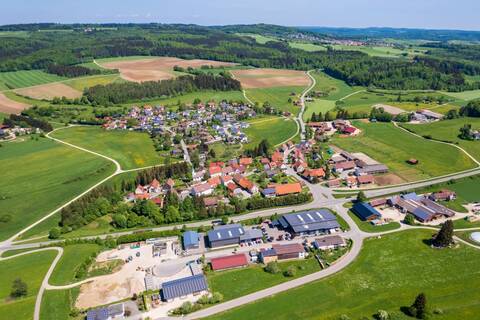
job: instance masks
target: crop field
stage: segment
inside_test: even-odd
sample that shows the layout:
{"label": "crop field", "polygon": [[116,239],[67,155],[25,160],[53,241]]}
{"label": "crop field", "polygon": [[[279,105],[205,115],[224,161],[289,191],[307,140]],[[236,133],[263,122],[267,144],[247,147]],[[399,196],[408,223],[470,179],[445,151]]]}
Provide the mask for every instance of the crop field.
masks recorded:
{"label": "crop field", "polygon": [[295,86],[306,87],[310,84],[310,80],[306,73],[302,71],[281,69],[258,68],[256,69],[246,69],[232,70],[231,72],[237,80],[238,79],[241,83],[243,88],[247,89],[256,88],[269,88],[274,87]]}
{"label": "crop field", "polygon": [[78,78],[70,80],[64,83],[67,85],[78,91],[83,92],[84,89],[92,87],[98,85],[106,85],[115,82],[121,81],[120,75],[116,74],[110,75],[103,75],[87,77]]}
{"label": "crop field", "polygon": [[[265,102],[269,102],[271,106],[278,110],[285,111],[289,112],[293,114],[298,114],[300,111],[300,107],[293,104],[293,101],[297,100],[302,91],[305,89],[304,87],[293,86],[289,87],[279,87],[265,88],[247,89],[246,92],[247,97],[254,102],[258,102],[262,106]],[[291,99],[291,102],[288,100]]]}
{"label": "crop field", "polygon": [[249,139],[249,143],[244,148],[252,148],[258,145],[259,142],[264,139],[267,139],[272,147],[285,141],[293,136],[297,131],[297,125],[295,121],[291,119],[287,118],[277,117],[271,117],[267,118],[264,118],[252,121],[249,128],[245,129],[245,133],[246,133]]}
{"label": "crop field", "polygon": [[2,170],[2,182],[0,186],[0,214],[5,222],[0,223],[0,240],[6,239],[48,213],[113,172],[113,165],[104,159],[60,144],[45,138],[41,138],[37,141],[33,140],[27,140],[23,142],[4,144],[0,153],[0,166]]}
{"label": "crop field", "polygon": [[425,292],[430,309],[441,308],[444,315],[435,315],[435,319],[449,320],[475,318],[480,311],[480,293],[478,289],[480,282],[477,266],[480,262],[480,254],[478,250],[463,245],[451,250],[433,250],[423,242],[431,237],[432,231],[412,230],[386,235],[380,239],[374,238],[366,240],[359,256],[352,264],[339,273],[322,280],[252,303],[210,318],[226,320],[245,319],[254,313],[257,318],[286,319],[316,319],[335,320],[344,314],[352,319],[369,318],[380,309],[388,311],[393,319],[413,319],[406,316],[400,311],[401,307],[411,305],[416,295]]}
{"label": "crop field", "polygon": [[123,79],[136,82],[151,81],[170,79],[176,76],[175,72],[173,70],[174,66],[177,66],[185,68],[189,67],[196,68],[206,65],[217,67],[220,66],[232,66],[236,64],[232,63],[197,59],[189,60],[167,57],[147,57],[149,58],[136,59],[108,60],[110,61],[100,60],[96,62],[108,69],[118,69]]}
{"label": "crop field", "polygon": [[51,276],[49,283],[53,285],[64,285],[76,282],[75,275],[78,269],[83,262],[88,258],[100,250],[100,246],[93,244],[79,244],[75,245],[69,245],[64,247],[64,252],[62,256],[54,270]]}
{"label": "crop field", "polygon": [[[435,177],[469,169],[474,168],[475,164],[469,157],[455,147],[437,143],[413,135],[400,129],[389,123],[364,123],[360,121],[355,121],[354,125],[363,131],[359,136],[342,138],[337,136],[333,138],[331,143],[349,152],[363,152],[378,161],[384,164],[389,168],[390,172],[395,174],[405,181],[413,181]],[[415,158],[420,162],[416,165],[409,165],[406,161],[411,158]]]}
{"label": "crop field", "polygon": [[65,97],[71,99],[79,98],[82,96],[82,92],[74,89],[71,87],[63,83],[52,83],[48,84],[45,84],[32,87],[17,89],[15,91],[17,94],[39,100],[51,100],[56,97]]}
{"label": "crop field", "polygon": [[[29,320],[33,319],[33,315],[36,296],[46,273],[57,252],[52,250],[29,254],[8,260],[0,261],[0,320],[7,320],[16,319],[23,320]],[[10,299],[10,293],[12,282],[18,278],[22,279],[27,285],[27,296],[19,299]]]}
{"label": "crop field", "polygon": [[7,113],[9,114],[12,113],[16,114],[29,107],[31,106],[28,104],[16,101],[9,98],[4,94],[0,92],[0,112]]}
{"label": "crop field", "polygon": [[65,80],[66,78],[51,74],[38,70],[22,70],[24,71],[6,72],[0,72],[0,85],[1,87],[3,82],[3,88],[14,89],[27,87]]}
{"label": "crop field", "polygon": [[414,125],[416,124],[402,124],[402,126],[422,136],[429,136],[434,139],[451,142],[457,144],[463,148],[475,158],[480,161],[480,141],[470,141],[461,139],[458,137],[460,128],[467,124],[471,124],[473,129],[480,129],[480,118],[459,118],[457,119],[447,120],[431,123]]}
{"label": "crop field", "polygon": [[70,128],[59,130],[53,133],[52,137],[68,142],[116,159],[124,169],[129,169],[162,164],[163,160],[155,151],[152,141],[146,133],[115,130],[107,131],[99,127],[93,126],[78,126]]}
{"label": "crop field", "polygon": [[44,293],[41,306],[40,319],[56,320],[61,320],[70,319],[70,313],[71,309],[74,305],[75,301],[79,294],[79,288],[72,288],[74,289],[58,290],[48,290]]}

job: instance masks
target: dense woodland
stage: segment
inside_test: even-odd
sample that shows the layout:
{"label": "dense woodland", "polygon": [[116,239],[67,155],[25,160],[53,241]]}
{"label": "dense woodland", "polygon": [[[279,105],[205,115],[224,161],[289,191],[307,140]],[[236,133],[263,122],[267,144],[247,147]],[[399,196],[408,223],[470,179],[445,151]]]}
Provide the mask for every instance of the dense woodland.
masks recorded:
{"label": "dense woodland", "polygon": [[92,69],[81,66],[75,65],[65,65],[51,64],[47,66],[46,71],[49,73],[71,78],[83,76],[94,75],[102,73],[100,70]]}
{"label": "dense woodland", "polygon": [[139,83],[128,82],[122,83],[114,83],[106,85],[99,85],[86,89],[84,94],[91,103],[96,104],[115,104],[127,102],[133,100],[150,99],[165,96],[173,96],[201,90],[217,90],[221,91],[236,90],[240,90],[241,86],[240,82],[230,77],[217,76],[209,74],[200,74],[196,76],[183,76],[173,79],[158,81],[151,81]]}
{"label": "dense woodland", "polygon": [[[29,31],[27,37],[3,37],[0,46],[0,71],[12,71],[26,69],[45,69],[52,64],[67,66],[90,61],[94,58],[141,55],[173,56],[183,58],[199,58],[235,62],[250,66],[298,69],[324,68],[328,74],[344,80],[351,85],[358,85],[390,89],[438,89],[456,91],[478,88],[480,83],[466,81],[464,75],[480,75],[478,56],[474,53],[479,51],[480,45],[471,45],[464,47],[451,44],[441,47],[437,44],[430,46],[426,58],[406,59],[392,59],[372,57],[360,52],[352,51],[341,51],[309,52],[289,47],[287,43],[280,41],[259,44],[252,38],[235,35],[234,32],[255,31],[266,33],[266,26],[205,27],[190,25],[165,25],[161,24],[125,25],[101,25],[105,29],[85,31],[82,25],[48,25],[37,25],[3,26],[0,30],[22,30]],[[271,28],[275,33],[288,32],[300,32],[295,29],[276,26]],[[40,29],[66,29],[72,32],[41,32]],[[472,54],[462,56],[467,51]],[[460,50],[462,55],[454,54]]]}
{"label": "dense woodland", "polygon": [[18,126],[23,127],[38,128],[45,132],[49,132],[53,130],[53,128],[51,124],[44,120],[38,119],[27,115],[23,115],[10,114],[8,118],[4,118],[3,125],[10,127]]}

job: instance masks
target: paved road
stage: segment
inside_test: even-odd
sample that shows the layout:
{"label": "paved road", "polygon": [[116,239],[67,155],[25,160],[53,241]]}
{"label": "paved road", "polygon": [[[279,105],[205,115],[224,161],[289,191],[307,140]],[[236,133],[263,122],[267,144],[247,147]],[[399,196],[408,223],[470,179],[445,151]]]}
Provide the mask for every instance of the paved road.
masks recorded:
{"label": "paved road", "polygon": [[310,73],[314,70],[310,70],[306,73],[311,80],[311,84],[302,94],[300,98],[301,110],[298,115],[297,117],[297,121],[300,125],[301,135],[301,140],[305,140],[306,136],[305,124],[303,120],[303,115],[305,111],[305,96],[314,88],[316,84],[316,80],[315,79]]}
{"label": "paved road", "polygon": [[190,156],[188,150],[187,146],[182,138],[181,142],[181,146],[184,154],[184,159],[193,169],[193,167]]}

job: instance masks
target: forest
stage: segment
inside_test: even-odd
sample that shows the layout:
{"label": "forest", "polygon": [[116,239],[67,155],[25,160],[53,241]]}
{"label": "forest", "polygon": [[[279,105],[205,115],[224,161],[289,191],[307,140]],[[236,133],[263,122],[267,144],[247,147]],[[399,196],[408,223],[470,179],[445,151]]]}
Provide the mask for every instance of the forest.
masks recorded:
{"label": "forest", "polygon": [[[112,29],[86,32],[81,25],[57,25],[35,25],[3,26],[0,30],[30,30],[26,38],[4,36],[0,45],[0,71],[11,71],[27,69],[44,69],[53,64],[68,66],[91,61],[96,58],[142,55],[171,56],[188,59],[195,58],[234,62],[257,67],[267,67],[305,70],[316,68],[324,69],[330,75],[345,81],[349,84],[390,89],[434,89],[456,91],[479,88],[479,82],[466,82],[465,75],[480,75],[479,63],[474,52],[478,50],[479,45],[471,45],[467,48],[460,49],[452,44],[441,48],[432,46],[427,53],[428,58],[402,59],[392,59],[369,56],[361,52],[328,50],[323,52],[309,52],[293,48],[281,41],[259,44],[252,38],[235,35],[235,27],[207,27],[190,25],[147,24],[103,25]],[[287,32],[302,33],[300,29],[277,27],[273,29],[276,33]],[[34,32],[40,28],[56,30],[62,27],[72,32]],[[473,53],[461,59],[455,50],[463,50]],[[253,26],[247,28],[260,32],[265,32],[266,27]],[[239,31],[243,31],[248,27],[236,27]]]}

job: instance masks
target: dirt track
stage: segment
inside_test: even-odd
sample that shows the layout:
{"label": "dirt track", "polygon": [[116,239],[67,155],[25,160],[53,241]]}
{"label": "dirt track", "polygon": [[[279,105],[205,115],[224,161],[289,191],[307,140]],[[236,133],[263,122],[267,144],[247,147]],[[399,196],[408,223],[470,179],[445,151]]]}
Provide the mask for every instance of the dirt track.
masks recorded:
{"label": "dirt track", "polygon": [[30,107],[30,105],[11,100],[11,99],[7,98],[3,93],[0,93],[0,112],[11,114],[17,114],[21,112],[23,110],[29,107]]}
{"label": "dirt track", "polygon": [[81,92],[70,87],[62,83],[51,83],[47,84],[41,85],[25,88],[15,90],[15,92],[21,95],[30,97],[36,99],[43,100],[41,99],[51,100],[56,97],[65,97],[71,99],[79,98],[83,95]]}
{"label": "dirt track", "polygon": [[303,71],[279,69],[260,68],[258,69],[235,70],[231,71],[235,78],[239,80],[244,88],[266,88],[271,87],[294,86],[300,86],[307,87],[310,83],[310,78]]}
{"label": "dirt track", "polygon": [[232,63],[197,59],[189,60],[167,57],[159,57],[157,58],[152,58],[136,60],[118,61],[99,63],[102,66],[109,69],[118,69],[121,75],[125,80],[137,82],[150,81],[155,81],[169,79],[175,77],[175,73],[173,71],[174,66],[186,68],[190,67],[194,68],[198,68],[204,65],[214,66],[215,67],[236,65]]}

